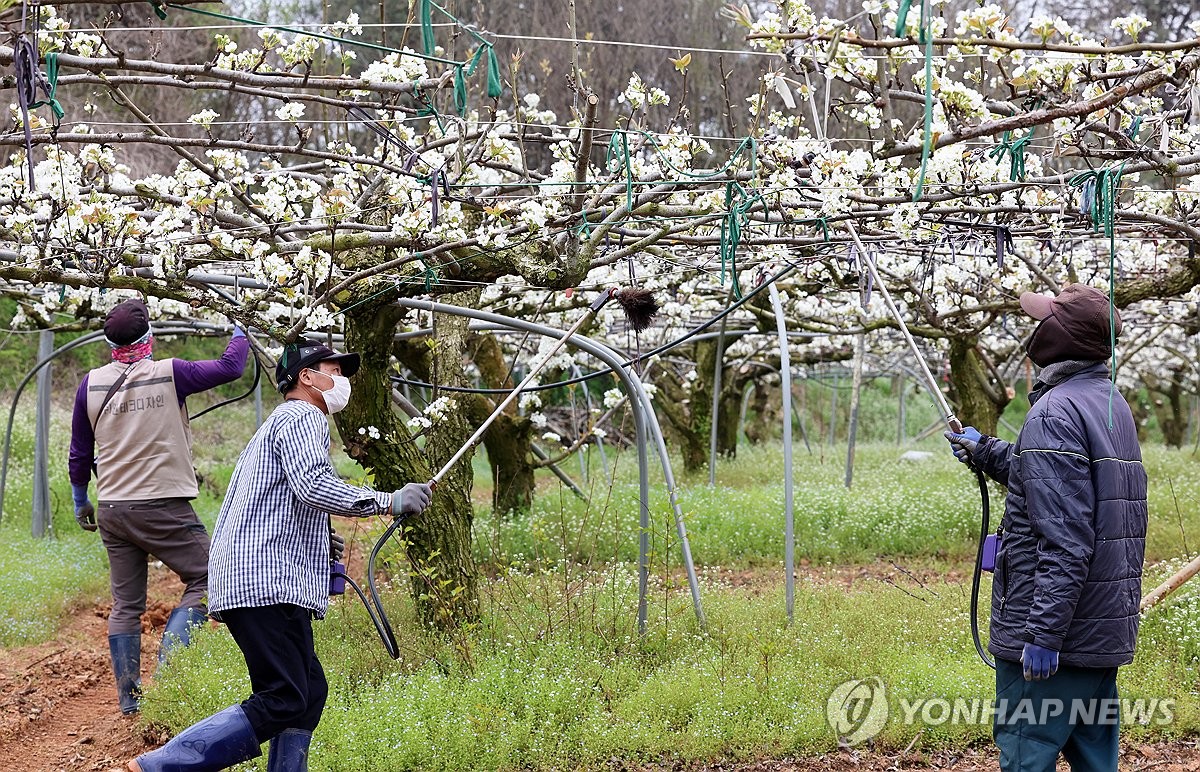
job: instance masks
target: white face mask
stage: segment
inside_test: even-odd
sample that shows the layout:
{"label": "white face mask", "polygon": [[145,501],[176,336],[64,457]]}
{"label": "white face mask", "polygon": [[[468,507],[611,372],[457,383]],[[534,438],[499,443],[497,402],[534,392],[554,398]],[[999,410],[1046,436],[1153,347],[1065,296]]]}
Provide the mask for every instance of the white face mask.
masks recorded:
{"label": "white face mask", "polygon": [[351,394],[351,385],[347,377],[323,372],[316,370],[311,370],[332,379],[334,384],[329,390],[320,390],[323,396],[327,410],[331,414],[337,413],[348,404]]}

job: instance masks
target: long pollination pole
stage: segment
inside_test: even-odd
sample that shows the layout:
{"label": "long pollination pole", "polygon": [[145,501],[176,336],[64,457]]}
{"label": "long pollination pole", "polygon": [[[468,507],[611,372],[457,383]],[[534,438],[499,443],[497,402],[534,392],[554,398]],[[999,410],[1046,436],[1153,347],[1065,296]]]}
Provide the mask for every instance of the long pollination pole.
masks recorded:
{"label": "long pollination pole", "polygon": [[430,485],[435,487],[457,462],[477,445],[488,428],[510,403],[520,395],[524,389],[530,385],[538,374],[558,353],[567,343],[573,334],[579,331],[615,294],[615,290],[609,289],[600,293],[587,310],[556,344],[536,362],[522,381],[507,395],[467,441],[442,467],[430,480]]}
{"label": "long pollination pole", "polygon": [[847,223],[847,228],[863,262],[867,267],[874,285],[880,292],[889,311],[892,315],[913,353],[922,373],[929,383],[931,392],[938,401],[948,428],[957,435],[963,432],[963,426],[946,399],[928,366],[924,356],[918,347],[905,322],[880,276],[872,258],[867,252],[853,223]]}

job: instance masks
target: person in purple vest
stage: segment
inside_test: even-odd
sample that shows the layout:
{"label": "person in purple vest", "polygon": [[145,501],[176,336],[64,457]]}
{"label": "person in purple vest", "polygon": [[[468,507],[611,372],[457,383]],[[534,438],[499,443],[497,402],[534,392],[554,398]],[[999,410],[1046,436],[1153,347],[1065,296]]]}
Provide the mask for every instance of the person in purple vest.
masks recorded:
{"label": "person in purple vest", "polygon": [[[127,714],[137,713],[140,688],[141,617],[147,605],[147,556],[151,554],[175,572],[186,586],[182,598],[167,620],[158,657],[160,664],[175,646],[189,644],[191,627],[205,622],[210,537],[189,502],[199,494],[192,459],[191,433],[185,401],[186,397],[238,379],[244,372],[250,346],[242,330],[237,326],[221,359],[194,362],[178,359],[153,360],[154,339],[145,302],[132,298],[115,306],[107,315],[103,327],[113,361],[88,373],[81,381],[74,404],[69,466],[76,520],[85,531],[99,531],[109,557],[112,606],[108,622],[110,652],[121,712]],[[97,478],[98,506],[91,504],[88,485],[94,470]]]}

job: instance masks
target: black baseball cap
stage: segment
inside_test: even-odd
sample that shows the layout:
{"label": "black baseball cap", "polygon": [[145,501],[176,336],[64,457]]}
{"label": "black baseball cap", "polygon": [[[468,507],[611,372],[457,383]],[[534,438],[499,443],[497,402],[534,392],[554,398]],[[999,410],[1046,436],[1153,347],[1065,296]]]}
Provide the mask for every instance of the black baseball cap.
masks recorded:
{"label": "black baseball cap", "polygon": [[323,361],[335,361],[340,364],[343,376],[351,378],[360,368],[360,357],[358,353],[339,353],[316,341],[302,339],[285,346],[277,364],[275,375],[278,390],[284,394],[294,386],[301,371]]}
{"label": "black baseball cap", "polygon": [[146,305],[141,299],[129,299],[120,303],[108,312],[103,327],[105,337],[115,345],[122,346],[131,344],[142,338],[150,330],[148,310]]}

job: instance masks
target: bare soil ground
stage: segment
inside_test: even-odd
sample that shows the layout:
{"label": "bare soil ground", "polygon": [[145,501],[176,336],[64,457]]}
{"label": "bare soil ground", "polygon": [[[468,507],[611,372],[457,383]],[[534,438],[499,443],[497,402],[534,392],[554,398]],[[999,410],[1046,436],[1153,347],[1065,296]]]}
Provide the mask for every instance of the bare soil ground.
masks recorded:
{"label": "bare soil ground", "polygon": [[[55,640],[32,646],[0,651],[0,769],[87,772],[122,770],[125,761],[167,740],[166,736],[147,727],[136,717],[123,717],[119,711],[109,663],[106,624],[107,602],[79,608],[69,615]],[[926,753],[915,751],[899,754],[847,748],[816,757],[729,764],[662,766],[611,760],[610,769],[643,772],[887,772],[902,770],[944,770],[948,772],[990,772],[999,768],[993,748],[974,748],[963,751]],[[151,680],[163,625],[183,587],[168,569],[151,567],[150,603],[143,621],[142,681]],[[1121,772],[1192,772],[1200,769],[1200,741],[1122,746]],[[862,572],[816,571],[808,580],[840,582],[851,586],[861,581],[903,581],[889,565]],[[757,585],[749,574],[731,573],[723,578],[735,585]]]}
{"label": "bare soil ground", "polygon": [[[39,645],[0,650],[0,768],[7,770],[55,770],[86,771],[120,769],[129,758],[155,746],[159,738],[148,736],[137,717],[125,717],[119,711],[109,658],[106,621],[110,605],[106,603],[75,609],[65,620],[56,639]],[[152,677],[163,625],[183,587],[168,569],[151,567],[150,599],[143,620],[142,676],[145,683]]]}

